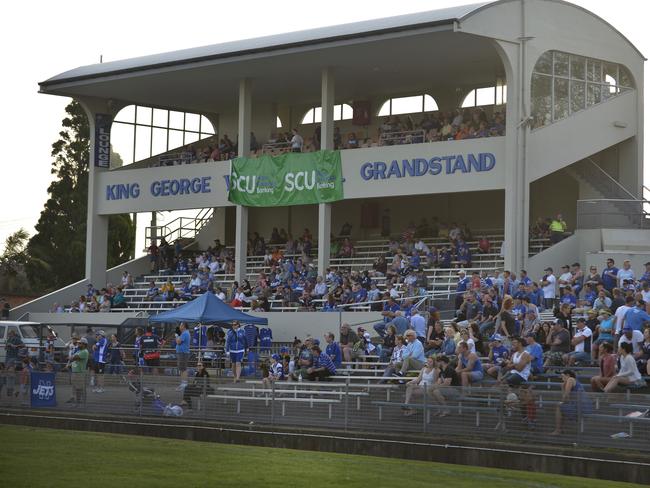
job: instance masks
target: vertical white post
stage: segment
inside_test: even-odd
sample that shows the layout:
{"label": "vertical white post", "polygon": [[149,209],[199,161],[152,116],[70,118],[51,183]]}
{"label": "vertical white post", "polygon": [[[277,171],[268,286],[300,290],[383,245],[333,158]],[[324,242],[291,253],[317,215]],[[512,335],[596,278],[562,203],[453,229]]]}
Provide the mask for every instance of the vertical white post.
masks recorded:
{"label": "vertical white post", "polygon": [[97,182],[99,174],[106,170],[95,166],[95,147],[98,142],[95,137],[95,115],[102,112],[102,106],[92,107],[85,103],[81,102],[86,112],[89,121],[90,139],[87,214],[86,247],[85,262],[85,278],[97,288],[103,287],[106,283],[106,277],[108,246],[108,216],[97,214],[96,201],[102,194]]}
{"label": "vertical white post", "polygon": [[[243,157],[249,156],[250,151],[250,140],[252,109],[251,100],[251,83],[249,79],[240,80],[239,91],[238,132],[238,156]],[[238,205],[236,209],[235,263],[235,280],[240,282],[247,277],[247,268],[246,264],[247,256],[248,216],[248,208],[243,206]]]}
{"label": "vertical white post", "polygon": [[[334,123],[333,119],[334,101],[334,78],[331,68],[324,68],[322,72],[321,87],[321,103],[322,111],[321,134],[321,150],[333,149],[333,143]],[[324,276],[326,268],[329,266],[330,252],[331,218],[331,204],[327,203],[320,203],[318,213],[318,257],[317,261],[318,273]]]}

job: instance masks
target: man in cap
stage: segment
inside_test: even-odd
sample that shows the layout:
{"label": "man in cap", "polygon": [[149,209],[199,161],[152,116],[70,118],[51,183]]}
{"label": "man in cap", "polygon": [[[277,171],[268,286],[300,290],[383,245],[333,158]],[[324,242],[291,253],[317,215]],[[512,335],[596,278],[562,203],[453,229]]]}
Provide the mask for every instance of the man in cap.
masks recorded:
{"label": "man in cap", "polygon": [[96,393],[104,393],[104,372],[106,363],[107,355],[108,341],[106,337],[106,333],[102,330],[96,331],[96,340],[92,347],[93,353],[93,361],[95,377],[95,386],[92,391]]}
{"label": "man in cap", "polygon": [[578,318],[576,325],[576,330],[574,336],[571,340],[571,345],[573,346],[573,350],[563,356],[563,360],[566,366],[572,366],[577,363],[582,363],[587,364],[591,362],[592,332],[590,328],[586,326],[586,320],[583,318]]}
{"label": "man in cap", "polygon": [[544,362],[542,346],[536,341],[536,333],[530,332],[525,336],[526,346],[525,348],[529,355],[531,359],[531,372],[533,375],[540,374],[544,372],[543,366]]}
{"label": "man in cap", "polygon": [[624,318],[623,327],[628,326],[634,330],[641,332],[643,330],[644,324],[650,322],[650,314],[647,313],[646,308],[646,304],[644,300],[640,299],[636,302],[636,306],[627,311]]}
{"label": "man in cap", "polygon": [[510,352],[503,344],[503,337],[497,333],[490,336],[488,345],[489,349],[488,358],[490,362],[483,365],[486,373],[494,378],[498,379],[501,373],[501,368],[505,361],[509,358]]}

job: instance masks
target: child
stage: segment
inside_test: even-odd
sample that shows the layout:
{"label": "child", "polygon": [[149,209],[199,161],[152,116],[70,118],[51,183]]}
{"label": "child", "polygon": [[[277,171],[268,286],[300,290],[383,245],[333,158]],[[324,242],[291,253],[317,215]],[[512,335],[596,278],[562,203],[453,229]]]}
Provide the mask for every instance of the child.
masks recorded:
{"label": "child", "polygon": [[277,354],[273,354],[271,357],[271,364],[268,373],[267,377],[263,378],[263,386],[266,388],[270,388],[273,382],[280,380],[284,380],[284,370],[283,365],[281,361],[281,357]]}

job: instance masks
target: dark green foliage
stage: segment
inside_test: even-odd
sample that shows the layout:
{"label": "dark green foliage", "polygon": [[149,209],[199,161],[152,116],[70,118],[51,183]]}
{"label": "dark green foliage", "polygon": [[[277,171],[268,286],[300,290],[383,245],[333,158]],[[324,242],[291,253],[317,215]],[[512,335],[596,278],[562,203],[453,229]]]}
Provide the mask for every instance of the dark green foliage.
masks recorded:
{"label": "dark green foliage", "polygon": [[[51,171],[55,178],[48,188],[49,196],[36,226],[36,233],[30,240],[27,247],[27,252],[30,257],[26,266],[26,271],[33,288],[42,291],[50,291],[83,279],[85,266],[86,220],[89,162],[89,125],[85,111],[78,102],[72,101],[66,108],[66,116],[62,122],[63,129],[59,134],[61,138],[52,145],[52,155],[54,159]],[[135,230],[128,215],[116,215],[109,218],[108,266],[112,267],[129,259],[135,242]]]}

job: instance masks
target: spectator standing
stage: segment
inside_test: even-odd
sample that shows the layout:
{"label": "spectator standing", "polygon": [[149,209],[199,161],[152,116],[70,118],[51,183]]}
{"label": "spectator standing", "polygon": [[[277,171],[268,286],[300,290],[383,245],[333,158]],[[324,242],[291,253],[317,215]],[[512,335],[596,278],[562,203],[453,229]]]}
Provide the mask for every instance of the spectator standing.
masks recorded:
{"label": "spectator standing", "polygon": [[293,135],[290,142],[291,151],[294,152],[302,152],[304,141],[302,137],[298,132],[297,128],[292,129],[292,131]]}
{"label": "spectator standing", "polygon": [[613,290],[617,285],[618,275],[619,269],[615,266],[615,262],[612,258],[608,258],[606,262],[606,267],[602,273],[602,282],[606,290],[611,294]]}
{"label": "spectator standing", "polygon": [[106,333],[102,330],[99,330],[96,334],[96,343],[92,346],[93,354],[93,358],[95,377],[95,387],[92,391],[96,393],[104,393],[104,377],[108,348],[108,341],[106,337]]}
{"label": "spectator standing", "polygon": [[73,392],[73,398],[69,402],[79,405],[83,402],[85,389],[85,382],[89,353],[87,349],[88,345],[87,337],[84,337],[79,340],[79,348],[72,358],[71,363],[71,381]]}
{"label": "spectator standing", "polygon": [[554,305],[556,294],[556,279],[553,273],[553,269],[549,267],[545,269],[545,274],[540,281],[540,284],[542,288],[544,301],[543,305],[545,309],[552,309]]}
{"label": "spectator standing", "polygon": [[189,331],[185,323],[181,321],[178,332],[175,337],[177,365],[181,378],[181,382],[177,390],[180,391],[184,390],[187,386],[188,382],[187,369],[189,361],[190,351],[190,345],[191,339]]}
{"label": "spectator standing", "polygon": [[247,342],[245,330],[240,327],[239,321],[234,321],[232,324],[232,328],[228,330],[226,342],[226,352],[229,354],[232,365],[233,375],[233,380],[235,383],[239,381],[241,374],[242,363],[245,352],[247,348]]}
{"label": "spectator standing", "polygon": [[324,337],[327,344],[325,353],[330,357],[336,368],[340,368],[342,361],[342,354],[341,349],[339,345],[335,340],[335,335],[331,332],[327,332]]}

